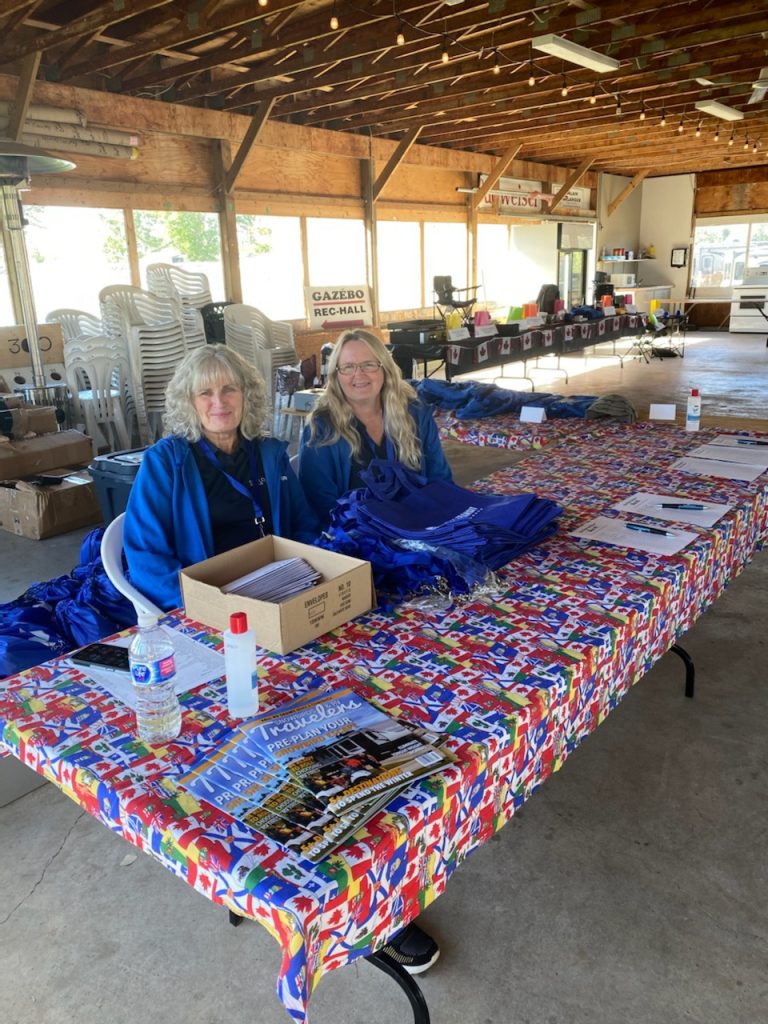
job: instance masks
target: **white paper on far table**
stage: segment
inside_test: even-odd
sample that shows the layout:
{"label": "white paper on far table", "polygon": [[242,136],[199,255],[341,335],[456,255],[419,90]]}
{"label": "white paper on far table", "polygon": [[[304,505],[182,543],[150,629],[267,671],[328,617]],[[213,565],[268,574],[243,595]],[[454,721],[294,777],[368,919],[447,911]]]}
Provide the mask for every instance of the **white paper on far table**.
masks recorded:
{"label": "white paper on far table", "polygon": [[685,457],[677,460],[671,464],[670,468],[679,470],[686,473],[702,476],[710,476],[743,481],[753,481],[765,470],[761,467],[746,465],[742,463],[728,462],[719,460]]}
{"label": "white paper on far table", "polygon": [[688,457],[714,460],[760,467],[764,469],[768,468],[768,448],[760,446],[738,445],[729,446],[712,444],[703,445],[688,452]]}
{"label": "white paper on far table", "polygon": [[[224,673],[224,656],[206,645],[166,625],[160,627],[166,632],[173,643],[175,651],[176,673],[174,690],[177,695],[221,677]],[[95,683],[127,706],[135,710],[136,704],[135,691],[129,674],[98,669],[92,666],[72,666],[83,672]],[[132,637],[123,637],[110,642],[116,646],[129,647]]]}
{"label": "white paper on far table", "polygon": [[595,540],[660,555],[673,555],[680,551],[689,543],[699,537],[696,533],[679,529],[669,530],[666,535],[641,532],[628,529],[626,520],[598,516],[571,531],[571,535],[591,540]]}
{"label": "white paper on far table", "polygon": [[[638,492],[611,507],[617,510],[674,522],[692,523],[698,526],[711,527],[727,512],[733,507],[729,505],[705,501],[698,498],[675,495],[658,494],[647,492]],[[661,504],[699,504],[704,506],[702,510],[688,509],[661,508]]]}

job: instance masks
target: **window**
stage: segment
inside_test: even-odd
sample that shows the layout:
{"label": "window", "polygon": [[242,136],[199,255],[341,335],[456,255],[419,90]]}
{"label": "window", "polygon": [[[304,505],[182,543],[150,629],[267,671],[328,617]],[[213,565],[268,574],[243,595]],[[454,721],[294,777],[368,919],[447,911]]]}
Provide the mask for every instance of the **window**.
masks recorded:
{"label": "window", "polygon": [[308,275],[310,285],[361,285],[367,282],[364,225],[362,220],[323,218],[307,218]]}
{"label": "window", "polygon": [[305,316],[300,221],[298,217],[278,217],[247,215],[237,215],[237,232],[243,294],[243,301],[258,308],[271,319],[300,319]]}
{"label": "window", "polygon": [[32,205],[24,208],[27,223],[25,234],[32,284],[38,321],[43,321],[50,310],[61,308],[75,308],[99,315],[98,294],[103,287],[117,283],[129,283],[130,277],[122,211],[88,208]]}
{"label": "window", "polygon": [[[451,276],[453,288],[460,290],[479,283],[467,281],[467,238],[466,225],[462,223],[424,223],[424,288],[425,298],[428,305],[434,296],[433,281],[434,276]],[[459,298],[469,297],[459,292]]]}
{"label": "window", "polygon": [[[385,311],[419,308],[423,305],[420,279],[421,265],[420,227],[417,222],[382,221],[377,224],[378,270],[378,304],[380,310]],[[431,284],[427,296],[431,296]]]}
{"label": "window", "polygon": [[146,286],[146,265],[157,263],[172,263],[195,273],[204,273],[207,277],[214,302],[224,298],[224,283],[218,215],[213,213],[177,211],[137,211],[133,214],[142,283]]}
{"label": "window", "polygon": [[478,294],[480,302],[487,305],[503,307],[505,316],[509,306],[510,284],[514,276],[513,252],[511,245],[510,226],[502,224],[480,224],[478,228],[477,245],[477,262],[479,281],[483,285]]}
{"label": "window", "polygon": [[747,268],[768,266],[768,217],[755,217],[741,220],[727,221],[721,218],[700,221],[695,227],[691,276],[691,287],[699,289],[716,297],[729,297],[732,287],[743,284]]}
{"label": "window", "polygon": [[0,245],[0,324],[5,325],[14,325],[16,318],[12,306],[9,280],[5,256],[1,242]]}

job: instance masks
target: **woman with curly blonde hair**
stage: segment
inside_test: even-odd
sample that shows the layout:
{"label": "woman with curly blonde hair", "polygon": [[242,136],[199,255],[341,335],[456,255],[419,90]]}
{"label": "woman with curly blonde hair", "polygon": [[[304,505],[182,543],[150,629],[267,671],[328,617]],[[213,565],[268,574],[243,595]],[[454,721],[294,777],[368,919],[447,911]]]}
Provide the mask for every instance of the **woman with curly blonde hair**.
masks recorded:
{"label": "woman with curly blonde hair", "polygon": [[132,583],[158,606],[167,610],[181,605],[178,573],[182,568],[271,533],[310,543],[317,536],[318,526],[289,463],[286,442],[263,436],[268,407],[264,382],[256,369],[225,345],[209,345],[194,350],[182,360],[167,388],[164,424],[167,435],[146,451],[129,497],[123,533],[123,543]]}
{"label": "woman with curly blonde hair", "polygon": [[431,479],[451,480],[451,472],[442,450],[431,410],[420,402],[414,389],[405,381],[386,346],[372,333],[357,329],[341,333],[329,360],[327,385],[313,409],[304,433],[299,476],[309,501],[323,524],[327,524],[331,510],[340,496],[364,484],[360,476],[373,458],[393,459]]}

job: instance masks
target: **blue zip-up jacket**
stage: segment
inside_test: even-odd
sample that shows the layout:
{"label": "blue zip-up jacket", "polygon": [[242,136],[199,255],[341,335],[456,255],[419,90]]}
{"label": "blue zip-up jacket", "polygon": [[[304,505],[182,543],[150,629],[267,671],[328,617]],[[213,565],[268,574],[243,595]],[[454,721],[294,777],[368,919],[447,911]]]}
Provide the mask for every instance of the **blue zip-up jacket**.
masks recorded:
{"label": "blue zip-up jacket", "polygon": [[[180,569],[211,557],[214,553],[212,531],[206,494],[190,443],[182,438],[171,436],[162,439],[146,451],[129,496],[124,524],[123,543],[131,581],[140,591],[161,608],[168,610],[181,606],[182,602],[178,574]],[[319,534],[318,523],[289,464],[286,442],[271,438],[258,441],[270,503],[274,534],[311,544]]]}
{"label": "blue zip-up jacket", "polygon": [[[331,444],[323,445],[319,443],[324,428],[321,424],[319,436],[309,444],[309,428],[304,428],[299,467],[299,478],[307,498],[324,528],[328,525],[331,511],[338,499],[349,491],[352,468],[352,451],[348,442],[342,438]],[[413,402],[410,406],[410,412],[416,422],[417,432],[422,448],[421,474],[429,480],[441,479],[451,481],[452,474],[442,449],[432,410],[422,402]]]}

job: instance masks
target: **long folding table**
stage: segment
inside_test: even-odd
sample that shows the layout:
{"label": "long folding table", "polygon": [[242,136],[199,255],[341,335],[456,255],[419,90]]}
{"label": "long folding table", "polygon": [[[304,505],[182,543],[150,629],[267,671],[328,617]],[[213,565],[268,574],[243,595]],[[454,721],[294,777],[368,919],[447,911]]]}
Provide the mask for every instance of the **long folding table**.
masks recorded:
{"label": "long folding table", "polygon": [[[324,974],[374,952],[441,894],[464,859],[493,836],[658,659],[663,656],[751,559],[768,531],[768,473],[749,483],[683,474],[671,468],[674,460],[714,434],[646,423],[590,430],[478,483],[478,489],[499,492],[534,491],[564,504],[560,533],[499,572],[499,585],[488,594],[434,614],[412,607],[372,612],[284,657],[264,652],[260,659],[262,702],[268,707],[327,683],[347,684],[394,716],[444,732],[456,764],[405,790],[323,863],[313,865],[188,794],[174,781],[227,714],[222,682],[203,685],[182,697],[183,727],[179,740],[152,749],[136,739],[132,712],[63,661],[53,661],[0,682],[0,740],[2,747],[58,786],[97,820],[146,852],[207,898],[266,926],[283,951],[276,991],[293,1021],[304,1022],[312,989]],[[569,536],[570,529],[640,489],[727,503],[733,508],[712,528],[696,529],[696,539],[675,556],[663,557]],[[217,648],[222,637],[178,612],[167,617],[177,629]],[[413,997],[415,1020],[428,1022],[428,1010]]]}

